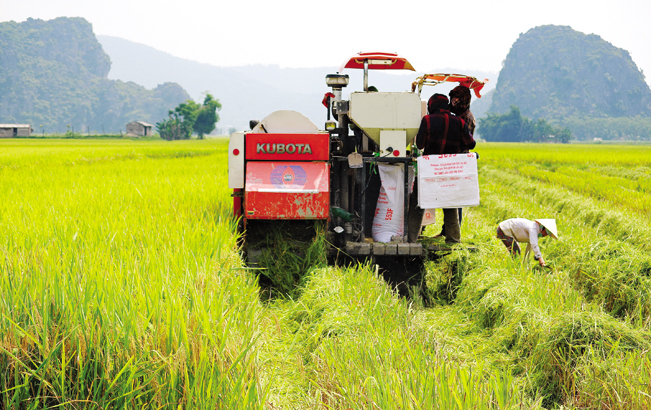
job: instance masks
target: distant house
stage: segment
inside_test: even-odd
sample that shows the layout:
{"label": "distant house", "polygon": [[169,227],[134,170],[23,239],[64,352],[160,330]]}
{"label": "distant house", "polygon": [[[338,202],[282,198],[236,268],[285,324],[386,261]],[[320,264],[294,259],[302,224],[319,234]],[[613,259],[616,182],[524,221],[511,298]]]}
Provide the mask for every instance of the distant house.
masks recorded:
{"label": "distant house", "polygon": [[33,130],[30,124],[0,124],[0,138],[25,137],[29,136]]}
{"label": "distant house", "polygon": [[142,121],[134,121],[126,125],[126,133],[131,135],[140,136],[146,136],[153,135],[152,129],[153,125]]}

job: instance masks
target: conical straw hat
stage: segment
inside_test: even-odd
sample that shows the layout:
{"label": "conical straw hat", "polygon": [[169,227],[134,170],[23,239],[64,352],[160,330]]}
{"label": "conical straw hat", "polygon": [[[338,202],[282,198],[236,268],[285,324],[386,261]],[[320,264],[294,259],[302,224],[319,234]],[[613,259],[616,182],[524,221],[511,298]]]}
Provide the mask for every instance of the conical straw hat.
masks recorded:
{"label": "conical straw hat", "polygon": [[558,239],[558,235],[557,230],[555,219],[536,219],[535,221],[542,225],[547,231],[554,239]]}

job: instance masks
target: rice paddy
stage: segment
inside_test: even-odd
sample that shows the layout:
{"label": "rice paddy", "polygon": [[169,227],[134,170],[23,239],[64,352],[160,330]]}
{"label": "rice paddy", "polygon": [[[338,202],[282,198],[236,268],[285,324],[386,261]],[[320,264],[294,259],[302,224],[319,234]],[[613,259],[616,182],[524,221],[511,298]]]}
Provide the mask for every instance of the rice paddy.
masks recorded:
{"label": "rice paddy", "polygon": [[[310,253],[305,275],[282,278],[283,293],[271,298],[260,290],[261,272],[243,265],[227,182],[226,139],[196,141],[40,140],[0,140],[0,409],[206,408],[235,409],[651,409],[651,228],[649,224],[651,146],[498,144],[478,144],[481,206],[464,210],[462,242],[479,248],[471,253],[463,248],[426,263],[427,304],[417,291],[409,298],[399,296],[370,263],[345,268],[325,267],[323,255]],[[534,260],[512,259],[495,235],[496,223],[511,217],[556,218],[560,240],[541,239],[541,250],[552,269],[538,270]],[[425,234],[436,234],[438,223]]]}

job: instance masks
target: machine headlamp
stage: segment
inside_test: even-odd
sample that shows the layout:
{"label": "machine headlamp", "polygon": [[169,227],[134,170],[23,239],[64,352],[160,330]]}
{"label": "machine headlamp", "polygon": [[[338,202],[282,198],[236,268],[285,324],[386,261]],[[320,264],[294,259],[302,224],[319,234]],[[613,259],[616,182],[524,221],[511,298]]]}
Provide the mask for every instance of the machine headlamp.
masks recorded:
{"label": "machine headlamp", "polygon": [[334,131],[337,127],[337,122],[333,121],[326,121],[325,126],[325,130],[330,131]]}

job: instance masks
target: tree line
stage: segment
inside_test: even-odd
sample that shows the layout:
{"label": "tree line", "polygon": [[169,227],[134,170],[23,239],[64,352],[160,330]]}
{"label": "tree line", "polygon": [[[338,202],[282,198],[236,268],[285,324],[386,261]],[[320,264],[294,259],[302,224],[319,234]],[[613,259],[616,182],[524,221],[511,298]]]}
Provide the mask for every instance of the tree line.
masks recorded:
{"label": "tree line", "polygon": [[512,105],[509,112],[505,114],[499,114],[489,113],[486,117],[478,119],[478,126],[477,131],[486,141],[503,142],[554,142],[567,143],[573,138],[572,131],[566,127],[555,127],[548,123],[545,119],[531,120],[521,115],[519,107]]}
{"label": "tree line", "polygon": [[640,116],[630,117],[590,117],[574,115],[558,120],[559,124],[571,129],[576,139],[584,141],[601,140],[630,141],[647,141],[651,140],[651,117]]}
{"label": "tree line", "polygon": [[222,107],[218,100],[208,93],[205,98],[203,104],[199,104],[192,100],[187,100],[168,112],[168,118],[156,123],[156,128],[162,139],[171,140],[189,139],[193,133],[197,134],[199,139],[203,139],[204,135],[209,134],[215,129],[215,125],[219,120],[218,112]]}

